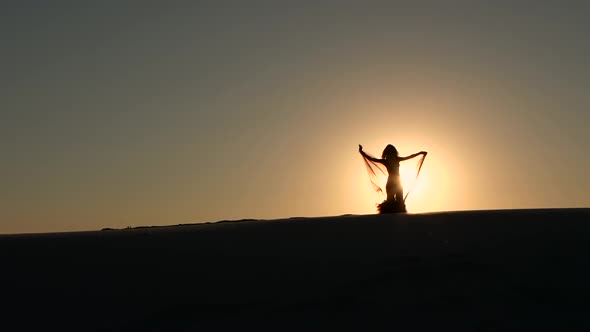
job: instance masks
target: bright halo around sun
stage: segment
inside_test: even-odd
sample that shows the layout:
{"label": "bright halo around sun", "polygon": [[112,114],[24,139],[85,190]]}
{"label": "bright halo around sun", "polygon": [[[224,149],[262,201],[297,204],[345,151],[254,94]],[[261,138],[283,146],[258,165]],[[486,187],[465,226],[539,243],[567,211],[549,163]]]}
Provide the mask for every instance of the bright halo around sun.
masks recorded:
{"label": "bright halo around sun", "polygon": [[408,194],[406,203],[412,206],[412,211],[415,212],[425,211],[425,207],[420,208],[421,199],[421,195],[427,186],[428,180],[423,168],[418,178],[416,178],[417,170],[418,158],[402,162],[400,166],[400,176],[404,192],[404,196]]}

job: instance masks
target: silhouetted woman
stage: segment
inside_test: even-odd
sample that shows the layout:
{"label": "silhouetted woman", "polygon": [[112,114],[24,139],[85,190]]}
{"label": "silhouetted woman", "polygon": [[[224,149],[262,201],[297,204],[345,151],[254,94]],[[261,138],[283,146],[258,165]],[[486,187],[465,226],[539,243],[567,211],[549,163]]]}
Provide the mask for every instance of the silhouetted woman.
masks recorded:
{"label": "silhouetted woman", "polygon": [[[388,178],[386,188],[387,199],[382,203],[378,205],[379,211],[382,213],[393,212],[406,212],[405,203],[405,199],[403,193],[403,187],[401,182],[399,170],[400,162],[411,159],[420,155],[424,155],[419,164],[419,168],[427,153],[425,150],[405,157],[400,157],[397,150],[393,145],[389,144],[385,148],[382,153],[382,159],[375,158],[369,155],[362,150],[362,145],[359,145],[359,151],[363,157],[369,171],[375,176],[375,172],[371,164],[384,173],[382,168],[378,164],[385,166],[388,174]],[[372,182],[376,189],[381,190],[374,182]]]}

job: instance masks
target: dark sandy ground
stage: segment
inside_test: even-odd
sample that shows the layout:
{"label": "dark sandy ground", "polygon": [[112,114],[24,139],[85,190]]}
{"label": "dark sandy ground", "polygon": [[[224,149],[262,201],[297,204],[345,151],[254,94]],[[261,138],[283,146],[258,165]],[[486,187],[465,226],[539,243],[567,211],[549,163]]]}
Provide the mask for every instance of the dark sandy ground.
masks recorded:
{"label": "dark sandy ground", "polygon": [[452,212],[424,214],[350,216],[316,218],[297,218],[268,221],[246,221],[88,232],[0,236],[1,325],[3,331],[29,330],[196,331],[248,329],[285,331],[316,330],[483,331],[590,331],[590,209],[544,209]]}

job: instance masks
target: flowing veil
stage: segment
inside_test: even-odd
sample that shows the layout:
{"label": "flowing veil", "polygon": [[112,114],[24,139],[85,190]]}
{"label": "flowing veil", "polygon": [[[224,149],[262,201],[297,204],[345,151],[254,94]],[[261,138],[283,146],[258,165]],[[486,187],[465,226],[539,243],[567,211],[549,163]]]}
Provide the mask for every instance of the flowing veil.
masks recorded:
{"label": "flowing veil", "polygon": [[[382,188],[376,183],[380,181],[380,175],[389,176],[383,164],[372,161],[368,158],[362,155],[363,159],[368,172],[370,181],[375,191],[382,194],[385,194]],[[420,173],[426,154],[424,154],[419,160],[416,166],[416,176],[413,183],[406,192],[404,199],[404,203],[410,193],[413,189],[416,183]],[[363,152],[369,157],[374,157],[367,153]]]}
{"label": "flowing veil", "polygon": [[407,190],[405,195],[404,198],[404,203],[410,193],[414,188],[417,182],[423,163],[426,157],[426,154],[424,154],[419,160],[416,166],[416,176],[413,182],[411,187]]}
{"label": "flowing veil", "polygon": [[[380,192],[378,193],[384,194],[383,189],[375,182],[379,182],[379,178],[381,175],[386,176],[389,174],[386,171],[385,166],[379,163],[372,161],[363,155],[361,153],[361,157],[362,156],[368,172],[370,181],[375,191]],[[365,152],[366,156],[373,157],[371,155]]]}

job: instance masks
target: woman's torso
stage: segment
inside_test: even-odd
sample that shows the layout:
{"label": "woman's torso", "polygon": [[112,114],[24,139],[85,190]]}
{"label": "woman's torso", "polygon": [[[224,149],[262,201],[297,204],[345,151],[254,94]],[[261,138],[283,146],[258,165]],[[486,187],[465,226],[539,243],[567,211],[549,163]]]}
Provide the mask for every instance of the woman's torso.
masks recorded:
{"label": "woman's torso", "polygon": [[398,159],[397,158],[395,159],[385,159],[385,160],[384,164],[387,170],[390,177],[393,176],[399,176],[399,170],[400,164]]}

